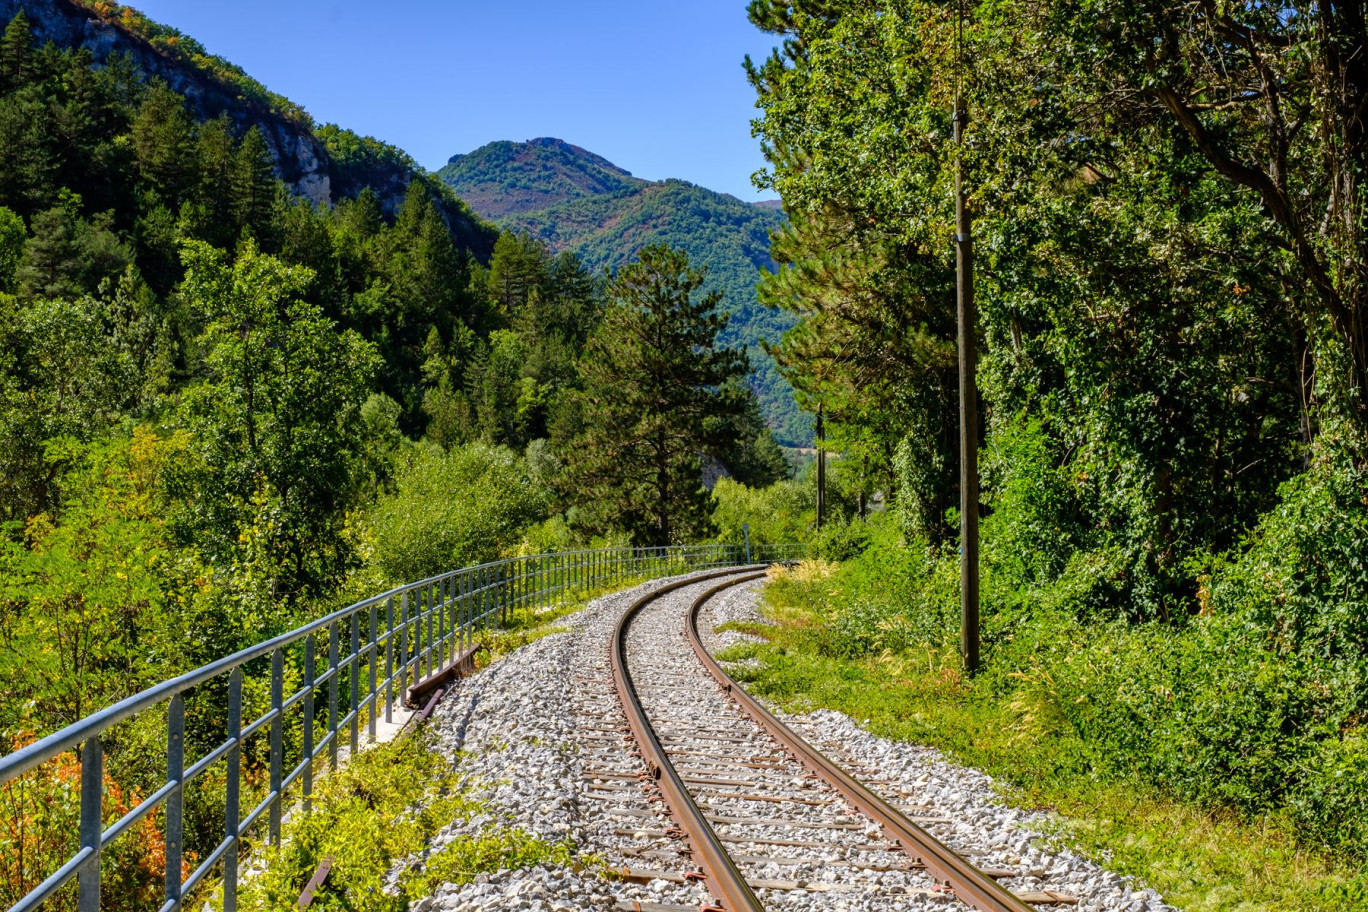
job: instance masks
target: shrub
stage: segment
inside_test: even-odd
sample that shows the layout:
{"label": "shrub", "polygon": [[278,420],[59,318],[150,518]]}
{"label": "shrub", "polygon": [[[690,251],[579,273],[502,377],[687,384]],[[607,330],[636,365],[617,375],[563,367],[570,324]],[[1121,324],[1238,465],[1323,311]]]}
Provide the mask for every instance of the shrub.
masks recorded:
{"label": "shrub", "polygon": [[775,544],[808,541],[815,518],[815,489],[798,481],[782,481],[761,489],[752,488],[726,477],[717,480],[712,492],[714,524],[718,530],[717,541],[738,544],[745,540],[741,525],[750,524],[750,539],[753,544]]}
{"label": "shrub", "polygon": [[392,583],[422,579],[450,569],[494,559],[514,551],[527,529],[547,516],[549,505],[546,491],[531,482],[517,456],[503,448],[472,444],[445,452],[430,446],[416,448],[397,472],[395,493],[382,498],[372,513],[376,563]]}

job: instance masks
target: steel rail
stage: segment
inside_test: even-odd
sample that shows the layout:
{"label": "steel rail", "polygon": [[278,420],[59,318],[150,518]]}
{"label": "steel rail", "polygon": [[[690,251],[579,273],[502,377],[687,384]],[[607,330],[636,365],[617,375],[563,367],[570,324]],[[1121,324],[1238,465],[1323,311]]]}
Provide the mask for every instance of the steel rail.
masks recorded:
{"label": "steel rail", "polygon": [[[676,581],[637,599],[626,611],[618,622],[610,643],[610,656],[613,679],[630,727],[650,773],[663,792],[672,815],[685,832],[713,897],[724,905],[727,912],[764,912],[764,908],[707,821],[668,758],[643,708],[625,661],[626,635],[632,619],[647,605],[669,592],[710,579],[743,573],[753,568],[733,568]],[[722,588],[760,577],[764,573],[750,573],[739,579],[728,581]]]}
{"label": "steel rail", "polygon": [[685,618],[685,633],[700,661],[716,681],[757,724],[797,757],[806,767],[833,787],[862,812],[880,824],[888,837],[913,859],[922,864],[932,876],[952,889],[956,897],[980,912],[1031,912],[1031,907],[875,794],[774,716],[727,673],[705,648],[698,631],[698,616],[704,604],[718,593],[755,577],[749,577],[707,590],[694,601]]}

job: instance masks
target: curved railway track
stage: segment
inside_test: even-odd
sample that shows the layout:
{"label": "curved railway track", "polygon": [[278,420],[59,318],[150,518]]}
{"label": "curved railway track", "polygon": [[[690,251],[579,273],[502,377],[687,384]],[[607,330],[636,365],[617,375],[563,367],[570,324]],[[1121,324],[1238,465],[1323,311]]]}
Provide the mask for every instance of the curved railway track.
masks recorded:
{"label": "curved railway track", "polygon": [[[1062,894],[1016,895],[996,881],[1015,872],[980,870],[918,825],[914,808],[898,808],[878,795],[780,721],[741,688],[709,654],[697,629],[700,610],[719,593],[765,576],[758,567],[683,580],[645,595],[630,606],[618,623],[610,641],[610,671],[634,743],[648,769],[647,793],[664,804],[678,827],[666,833],[685,843],[677,850],[694,868],[684,878],[702,880],[713,900],[701,909],[746,912],[840,908],[970,908],[986,912],[1026,912],[1035,903],[1069,902]],[[646,912],[682,912],[700,907],[629,901],[618,908]],[[701,589],[684,615],[666,594],[687,587]]]}

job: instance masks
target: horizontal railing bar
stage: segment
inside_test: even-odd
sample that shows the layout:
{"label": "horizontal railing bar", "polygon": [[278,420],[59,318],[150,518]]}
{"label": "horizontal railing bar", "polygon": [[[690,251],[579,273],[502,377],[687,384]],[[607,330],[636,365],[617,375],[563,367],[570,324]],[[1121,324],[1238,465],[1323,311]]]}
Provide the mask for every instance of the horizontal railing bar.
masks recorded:
{"label": "horizontal railing bar", "polygon": [[282,779],[281,789],[282,793],[286,792],[293,783],[303,772],[308,765],[316,758],[316,754],[303,758],[300,762],[291,772]]}
{"label": "horizontal railing bar", "polygon": [[242,730],[239,737],[240,741],[244,741],[250,736],[263,727],[277,716],[282,714],[282,709],[271,709],[264,715],[253,722]]}
{"label": "horizontal railing bar", "polygon": [[216,761],[224,757],[233,746],[238,743],[236,739],[231,739],[221,744],[208,754],[189,768],[184,775],[184,780],[187,784],[203,772]]}
{"label": "horizontal railing bar", "polygon": [[102,849],[107,846],[125,830],[159,805],[180,786],[181,782],[169,782],[141,802],[101,834],[101,845]]}
{"label": "horizontal railing bar", "polygon": [[182,884],[182,896],[190,893],[200,880],[204,878],[223,857],[231,846],[237,841],[237,837],[227,837],[217,846]]}
{"label": "horizontal railing bar", "polygon": [[307,685],[281,703],[281,709],[282,713],[292,708],[297,703],[303,701],[311,689]]}
{"label": "horizontal railing bar", "polygon": [[95,850],[91,847],[86,847],[79,852],[69,861],[31,891],[11,908],[10,912],[27,912],[36,908],[49,898],[52,894],[75,876],[78,870]]}
{"label": "horizontal railing bar", "polygon": [[279,796],[280,792],[272,791],[267,796],[259,805],[240,822],[239,827],[239,833],[244,832],[253,825],[268,808],[273,801]]}
{"label": "horizontal railing bar", "polygon": [[320,750],[330,744],[336,737],[338,733],[337,730],[330,730],[315,744],[315,758],[319,755]]}

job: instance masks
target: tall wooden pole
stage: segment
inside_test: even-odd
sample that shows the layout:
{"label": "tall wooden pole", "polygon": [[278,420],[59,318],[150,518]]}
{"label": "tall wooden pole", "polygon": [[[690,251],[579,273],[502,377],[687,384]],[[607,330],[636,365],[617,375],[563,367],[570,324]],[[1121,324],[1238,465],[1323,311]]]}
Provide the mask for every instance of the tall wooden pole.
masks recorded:
{"label": "tall wooden pole", "polygon": [[816,507],[816,523],[818,529],[822,528],[825,517],[825,471],[826,467],[825,448],[824,408],[820,403],[816,421],[817,453],[817,484]]}
{"label": "tall wooden pole", "polygon": [[979,666],[979,483],[977,457],[976,311],[973,290],[973,260],[972,227],[967,207],[967,192],[964,185],[963,139],[968,117],[967,109],[961,93],[957,92],[955,101],[954,136],[956,147],[956,214],[957,308],[960,409],[961,505],[961,648],[966,673],[974,674]]}

